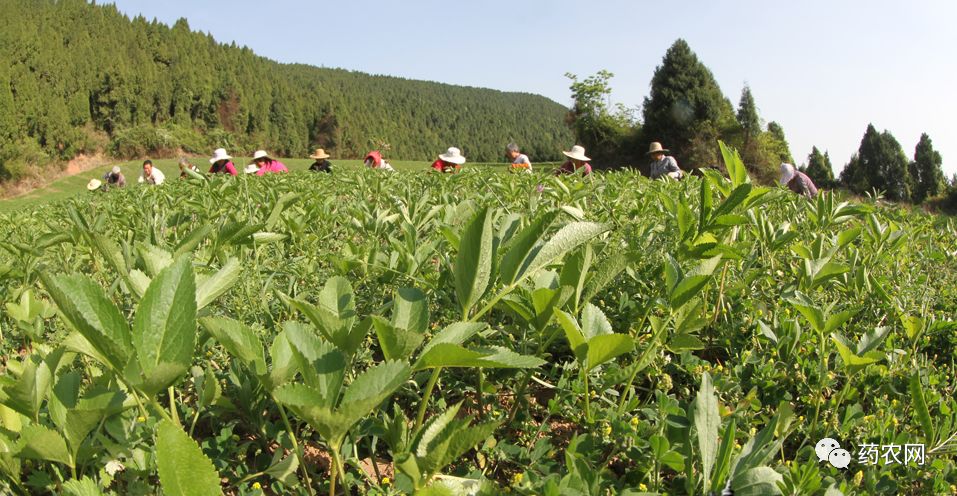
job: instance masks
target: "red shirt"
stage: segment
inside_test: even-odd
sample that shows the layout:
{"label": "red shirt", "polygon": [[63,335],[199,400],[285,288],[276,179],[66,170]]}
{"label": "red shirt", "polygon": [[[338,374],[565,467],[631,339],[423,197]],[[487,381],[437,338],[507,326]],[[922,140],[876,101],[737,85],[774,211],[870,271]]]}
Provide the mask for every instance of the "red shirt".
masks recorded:
{"label": "red shirt", "polygon": [[208,172],[212,174],[215,173],[227,173],[233,176],[237,176],[237,171],[235,167],[231,161],[227,161],[223,166],[218,167],[214,163]]}
{"label": "red shirt", "polygon": [[441,159],[437,159],[431,166],[431,168],[439,172],[455,173],[459,171],[461,167],[458,165],[443,161]]}
{"label": "red shirt", "polygon": [[570,160],[564,163],[560,168],[555,171],[555,175],[573,174],[578,172],[583,169],[582,174],[586,176],[592,173],[592,168],[590,164],[586,162],[576,170],[573,162]]}

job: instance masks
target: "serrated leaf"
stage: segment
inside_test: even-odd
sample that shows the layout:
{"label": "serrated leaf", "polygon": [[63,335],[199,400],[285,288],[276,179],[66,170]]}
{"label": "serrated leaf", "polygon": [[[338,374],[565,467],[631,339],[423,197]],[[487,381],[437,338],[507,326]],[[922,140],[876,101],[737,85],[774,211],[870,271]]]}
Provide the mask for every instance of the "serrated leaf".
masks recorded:
{"label": "serrated leaf", "polygon": [[451,343],[439,343],[432,347],[421,355],[414,367],[415,371],[439,367],[446,368],[450,367],[501,368],[536,368],[546,363],[537,357],[521,355],[513,351],[498,347],[475,349],[467,349],[460,345]]}
{"label": "serrated leaf", "polygon": [[371,321],[376,333],[380,347],[386,359],[393,360],[400,360],[408,358],[422,342],[425,338],[424,334],[419,333],[398,328],[394,326],[380,317],[374,316]]}
{"label": "serrated leaf", "polygon": [[731,488],[734,492],[735,496],[778,496],[782,494],[777,484],[783,481],[783,476],[773,469],[766,466],[760,466],[748,470],[736,476],[732,481]]}
{"label": "serrated leaf", "polygon": [[204,240],[212,233],[214,229],[212,225],[208,224],[202,224],[193,230],[183,239],[178,243],[173,254],[174,258],[183,255],[192,251]]}
{"label": "serrated leaf", "polygon": [[530,275],[562,258],[568,253],[585,243],[593,240],[610,229],[609,225],[590,222],[573,222],[563,227],[551,237],[533,257],[522,275]]}
{"label": "serrated leaf", "polygon": [[555,314],[558,321],[564,332],[570,348],[579,362],[584,362],[587,358],[587,349],[586,340],[577,322],[574,317],[561,310],[556,310]]}
{"label": "serrated leaf", "polygon": [[586,370],[592,370],[598,366],[610,361],[619,356],[631,352],[634,348],[634,339],[630,336],[623,334],[604,334],[595,336],[587,341]]}
{"label": "serrated leaf", "polygon": [[694,401],[694,423],[697,434],[698,446],[702,464],[702,478],[704,482],[704,492],[708,493],[711,489],[711,481],[712,471],[715,465],[718,448],[718,433],[721,422],[718,406],[718,401],[714,391],[710,375],[707,372],[703,373],[699,391]]}
{"label": "serrated leaf", "polygon": [[62,463],[68,466],[72,466],[73,462],[70,457],[64,438],[56,431],[38,424],[32,424],[23,427],[17,449],[17,456],[21,458]]}
{"label": "serrated leaf", "polygon": [[267,372],[263,345],[255,331],[251,328],[233,319],[222,317],[206,317],[199,320],[203,328],[207,330],[226,350],[229,354],[243,361],[255,375],[262,377]]}
{"label": "serrated leaf", "polygon": [[692,351],[704,349],[704,344],[696,335],[685,333],[679,333],[681,334],[676,334],[671,338],[666,346],[674,353],[681,353],[687,351]]}
{"label": "serrated leaf", "polygon": [[215,494],[222,494],[219,482],[219,476],[210,460],[193,440],[179,427],[165,420],[157,424],[156,445],[156,460],[160,481],[164,494],[171,496],[207,496]]}
{"label": "serrated leaf", "polygon": [[63,483],[63,494],[66,496],[102,496],[103,494],[96,482],[88,477],[83,477],[81,480],[73,479]]}
{"label": "serrated leaf", "polygon": [[879,354],[875,355],[871,354],[860,356],[853,352],[849,347],[844,344],[838,335],[832,333],[831,338],[835,344],[845,366],[848,370],[850,374],[854,374],[869,365],[880,361],[883,357]]}
{"label": "serrated leaf", "polygon": [[172,264],[173,258],[171,254],[165,249],[146,243],[138,243],[137,250],[144,263],[147,275],[152,278],[156,276],[165,268]]}
{"label": "serrated leaf", "polygon": [[545,233],[558,215],[558,211],[550,211],[538,217],[513,237],[512,241],[503,247],[505,255],[503,256],[499,267],[502,283],[511,284],[521,279],[527,271],[528,266],[541,248],[540,243]]}
{"label": "serrated leaf", "polygon": [[670,301],[673,308],[677,309],[696,296],[701,290],[711,279],[713,273],[723,258],[719,255],[712,258],[702,261],[693,269],[685,274],[670,293]]}
{"label": "serrated leaf", "polygon": [[218,271],[198,284],[196,291],[196,297],[197,309],[201,310],[210,304],[222,295],[238,282],[242,268],[237,258],[231,257],[226,262]]}
{"label": "serrated leaf", "polygon": [[473,336],[477,334],[488,326],[484,323],[460,322],[455,322],[444,328],[431,339],[422,350],[421,354],[423,355],[428,352],[431,348],[439,344],[448,343],[462,345]]}
{"label": "serrated leaf", "polygon": [[590,342],[592,338],[603,335],[614,334],[611,325],[604,313],[596,306],[588,302],[582,310],[581,321],[581,328],[582,334],[586,340]]}
{"label": "serrated leaf", "polygon": [[487,207],[480,209],[466,227],[461,239],[453,270],[456,294],[463,316],[467,316],[469,312],[484,294],[490,283],[492,267],[494,231],[492,225],[493,212]]}

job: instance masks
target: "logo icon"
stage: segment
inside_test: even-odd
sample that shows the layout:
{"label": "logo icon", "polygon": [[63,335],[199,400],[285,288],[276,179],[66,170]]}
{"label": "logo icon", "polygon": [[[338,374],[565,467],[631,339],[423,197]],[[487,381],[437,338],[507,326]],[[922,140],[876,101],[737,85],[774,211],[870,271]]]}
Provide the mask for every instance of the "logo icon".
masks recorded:
{"label": "logo icon", "polygon": [[826,461],[836,468],[843,469],[847,468],[850,464],[851,456],[847,450],[841,448],[839,442],[831,438],[822,438],[815,446],[815,452],[820,461]]}

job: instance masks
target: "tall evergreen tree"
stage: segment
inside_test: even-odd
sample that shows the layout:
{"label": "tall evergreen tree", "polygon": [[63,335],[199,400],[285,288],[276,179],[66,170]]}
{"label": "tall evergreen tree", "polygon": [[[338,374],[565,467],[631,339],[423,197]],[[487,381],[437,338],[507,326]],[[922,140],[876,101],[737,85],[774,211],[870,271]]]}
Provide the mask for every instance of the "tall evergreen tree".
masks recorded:
{"label": "tall evergreen tree", "polygon": [[657,67],[652,78],[650,96],[643,101],[643,135],[645,142],[658,141],[670,148],[682,167],[709,165],[718,162],[715,143],[722,130],[734,124],[734,114],[731,104],[722,93],[710,70],[701,62],[683,39],[678,39],[666,52],[661,65]]}
{"label": "tall evergreen tree", "polygon": [[738,123],[742,130],[745,148],[749,147],[748,146],[761,130],[760,120],[755,102],[750,87],[745,85],[742,91],[736,117]]}
{"label": "tall evergreen tree", "polygon": [[[767,124],[767,132],[769,139],[769,150],[775,160],[779,162],[794,163],[793,157],[790,151],[783,127],[775,121],[772,121]],[[773,164],[776,166],[779,164]]]}
{"label": "tall evergreen tree", "polygon": [[911,197],[911,180],[908,169],[908,161],[898,141],[887,130],[879,134],[873,125],[869,124],[857,153],[845,167],[841,174],[841,183],[856,193],[861,194],[874,189],[883,191],[889,199],[897,201],[909,201]]}
{"label": "tall evergreen tree", "polygon": [[816,185],[828,187],[834,183],[834,175],[831,162],[829,156],[826,152],[823,155],[815,145],[808,157],[807,166],[805,172],[812,180]]}
{"label": "tall evergreen tree", "polygon": [[910,174],[914,183],[913,198],[914,203],[921,203],[926,199],[936,196],[943,192],[946,184],[942,168],[942,158],[939,152],[935,151],[931,140],[927,134],[923,133],[915,150],[914,160],[910,165]]}

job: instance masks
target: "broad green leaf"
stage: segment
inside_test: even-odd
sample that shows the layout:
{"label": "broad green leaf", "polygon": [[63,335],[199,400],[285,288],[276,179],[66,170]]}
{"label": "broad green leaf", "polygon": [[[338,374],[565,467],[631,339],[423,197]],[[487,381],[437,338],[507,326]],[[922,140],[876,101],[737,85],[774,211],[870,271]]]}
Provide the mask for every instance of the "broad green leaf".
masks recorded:
{"label": "broad green leaf", "polygon": [[577,309],[581,302],[581,297],[592,265],[593,257],[593,250],[590,244],[585,244],[583,249],[576,252],[565,260],[561,270],[560,285],[574,288],[574,307]]}
{"label": "broad green leaf", "polygon": [[581,299],[582,303],[590,301],[600,292],[613,282],[618,275],[625,270],[630,261],[628,256],[624,253],[618,252],[599,262],[596,269],[588,280]]}
{"label": "broad green leaf", "polygon": [[428,330],[429,318],[428,298],[424,292],[415,288],[399,288],[393,301],[392,318],[391,324],[399,329],[421,334]]}
{"label": "broad green leaf", "polygon": [[555,314],[558,321],[564,332],[570,348],[579,362],[584,362],[587,358],[587,351],[586,339],[582,331],[574,317],[561,310],[556,310]]}
{"label": "broad green leaf", "polygon": [[725,166],[731,181],[732,187],[736,188],[741,185],[746,183],[750,183],[750,179],[746,168],[737,151],[727,145],[722,141],[719,140],[719,147],[721,151]]}
{"label": "broad green leaf", "polygon": [[368,331],[369,325],[355,327],[356,319],[354,293],[351,285],[347,279],[338,276],[329,278],[320,293],[317,306],[301,300],[288,300],[291,306],[301,312],[317,327],[324,337],[350,356],[354,355]]}
{"label": "broad green leaf", "polygon": [[541,248],[540,243],[545,233],[558,215],[558,211],[550,211],[536,218],[517,234],[513,238],[503,249],[505,254],[502,258],[500,265],[500,274],[502,282],[506,284],[512,284],[524,277],[528,267]]}
{"label": "broad green leaf", "polygon": [[138,243],[137,250],[144,263],[147,275],[152,278],[156,277],[162,270],[172,264],[173,258],[171,254],[166,250],[147,243]]}
{"label": "broad green leaf", "polygon": [[814,330],[820,333],[824,333],[826,326],[826,319],[823,311],[819,308],[808,302],[806,298],[802,298],[803,295],[797,295],[797,297],[788,300],[795,309],[802,314]]}
{"label": "broad green leaf", "polygon": [[272,232],[257,232],[252,235],[253,242],[258,246],[279,242],[285,240],[288,236],[284,234]]}
{"label": "broad green leaf", "polygon": [[295,375],[297,370],[295,354],[284,332],[280,332],[274,339],[270,347],[269,354],[271,360],[269,374],[269,388],[274,389],[280,385],[292,379]]}
{"label": "broad green leaf", "polygon": [[[753,189],[751,183],[744,183],[735,187],[731,193],[714,211],[711,217],[711,223],[722,225],[718,220],[723,217],[728,216],[733,210],[747,199]],[[744,221],[738,222],[741,224],[749,222],[745,216]]]}
{"label": "broad green leaf", "polygon": [[127,321],[100,286],[87,277],[82,275],[56,276],[42,273],[41,278],[64,319],[74,329],[83,336],[102,359],[106,360],[105,364],[117,371],[122,371],[129,359],[133,351],[131,332]]}
{"label": "broad green leaf", "polygon": [[105,261],[122,277],[126,277],[130,273],[130,269],[119,245],[114,241],[105,235],[97,233],[89,233],[89,237],[92,245],[99,251]]}
{"label": "broad green leaf", "polygon": [[102,496],[103,494],[96,482],[92,479],[88,477],[83,477],[81,480],[73,479],[63,483],[63,494],[66,496]]}
{"label": "broad green leaf", "polygon": [[460,322],[455,322],[444,328],[438,333],[426,344],[421,353],[423,355],[428,352],[431,348],[439,344],[448,343],[462,345],[473,336],[477,334],[486,328],[488,324],[482,323]]}
{"label": "broad green leaf", "polygon": [[219,476],[210,460],[193,440],[179,427],[165,420],[157,424],[156,443],[156,460],[160,481],[164,494],[171,496],[205,496],[222,493],[219,482]]}
{"label": "broad green leaf", "polygon": [[694,268],[685,274],[677,283],[670,294],[670,301],[673,308],[677,309],[696,296],[701,290],[710,280],[713,273],[723,258],[719,255],[712,258],[702,261]]}
{"label": "broad green leaf", "polygon": [[137,353],[137,359],[146,381],[147,392],[153,394],[168,387],[181,375],[187,371],[192,361],[196,332],[196,298],[194,278],[190,256],[182,256],[161,272],[153,281],[138,306],[134,320],[133,345]]}
{"label": "broad green leaf", "polygon": [[590,342],[594,337],[603,335],[614,334],[611,325],[604,313],[595,305],[589,303],[584,306],[581,317],[581,330],[585,339]]}
{"label": "broad green leaf", "polygon": [[587,341],[586,370],[592,370],[596,367],[612,360],[617,357],[630,352],[634,349],[634,338],[628,335],[622,334],[603,334],[592,337]]}
{"label": "broad green leaf", "polygon": [[857,345],[856,350],[857,354],[864,355],[872,351],[879,346],[890,333],[893,329],[890,327],[878,327],[865,333],[860,339]]}
{"label": "broad green leaf", "polygon": [[255,331],[251,328],[233,319],[222,317],[203,317],[199,322],[226,350],[231,355],[242,360],[253,373],[261,377],[267,372],[263,345]]}
{"label": "broad green leaf", "polygon": [[466,227],[461,239],[453,271],[456,294],[463,316],[467,316],[472,307],[481,299],[490,283],[493,257],[493,245],[494,231],[492,225],[493,211],[487,207],[483,207]]}
{"label": "broad green leaf", "polygon": [[274,462],[269,468],[264,471],[265,474],[288,486],[293,485],[298,485],[298,480],[295,475],[299,466],[297,454],[289,454],[282,458],[282,450],[277,450],[274,456]]}
{"label": "broad green leaf", "polygon": [[214,229],[212,225],[208,224],[201,224],[192,231],[183,239],[178,243],[173,254],[173,258],[181,256],[192,251],[204,240],[212,233]]}
{"label": "broad green leaf", "polygon": [[431,368],[444,367],[442,368],[456,367],[465,368],[469,367],[482,368],[536,368],[546,363],[537,357],[521,355],[513,351],[498,347],[474,349],[467,349],[460,345],[451,343],[439,343],[422,353],[414,367],[416,371]]}
{"label": "broad green leaf", "polygon": [[706,372],[703,373],[699,391],[694,401],[694,423],[697,434],[698,446],[702,464],[704,487],[704,492],[707,493],[712,489],[711,484],[712,471],[715,465],[718,449],[718,438],[721,422],[717,400],[710,375]]}
{"label": "broad green leaf", "polygon": [[35,355],[24,358],[23,369],[20,375],[12,385],[4,387],[3,391],[7,397],[3,402],[12,409],[32,419],[36,418],[41,406],[52,386],[56,371],[63,354],[63,348],[58,348],[43,358]]}
{"label": "broad green leaf", "polygon": [[387,361],[379,364],[368,369],[353,380],[349,387],[343,396],[340,408],[346,410],[353,406],[360,407],[366,411],[359,416],[360,418],[368,413],[391,394],[408,379],[411,374],[411,368],[407,363],[396,361]]}
{"label": "broad green leaf", "polygon": [[764,466],[760,466],[748,470],[735,477],[732,481],[731,488],[734,492],[735,496],[777,496],[782,494],[777,484],[783,481],[783,476],[770,467]]}
{"label": "broad green leaf", "polygon": [[311,327],[297,322],[284,322],[283,329],[286,337],[295,352],[304,381],[307,385],[315,390],[321,395],[322,401],[320,405],[330,408],[334,407],[339,395],[346,369],[346,357],[343,352],[330,343],[323,341]]}
{"label": "broad green leaf", "polygon": [[42,425],[32,424],[23,427],[17,447],[17,456],[21,458],[62,463],[68,466],[72,466],[73,462],[71,458],[64,439],[58,432]]}
{"label": "broad green leaf", "polygon": [[130,271],[128,283],[131,290],[135,293],[138,298],[142,298],[151,283],[151,278],[137,268]]}
{"label": "broad green leaf", "polygon": [[731,459],[735,441],[736,427],[735,419],[731,417],[729,425],[725,429],[721,442],[713,471],[711,488],[719,488],[724,486],[729,471],[731,466]]}
{"label": "broad green leaf", "polygon": [[599,236],[611,229],[610,225],[587,222],[573,222],[563,227],[557,232],[542,246],[541,250],[534,254],[526,269],[522,272],[523,276],[533,274],[539,270],[557,261],[573,250],[585,243],[594,240]]}
{"label": "broad green leaf", "polygon": [[422,342],[426,338],[424,334],[399,328],[378,316],[373,316],[372,323],[374,328],[381,348],[386,359],[393,360],[400,360],[408,358]]}
{"label": "broad green leaf", "polygon": [[858,355],[844,344],[838,335],[832,333],[831,338],[837,348],[845,366],[848,370],[849,374],[853,374],[871,364],[879,362],[883,357],[881,354],[874,352],[869,353],[863,356]]}
{"label": "broad green leaf", "polygon": [[704,349],[704,344],[696,335],[685,333],[680,333],[672,336],[666,345],[668,349],[675,353],[681,353],[687,351],[691,351]]}
{"label": "broad green leaf", "polygon": [[918,421],[922,431],[924,441],[929,445],[933,445],[937,440],[936,430],[926,402],[921,381],[919,372],[915,372],[911,377],[909,383],[909,387],[912,405],[914,414]]}
{"label": "broad green leaf", "polygon": [[201,310],[213,302],[227,291],[238,282],[242,269],[238,259],[231,257],[227,261],[219,271],[198,283],[196,290],[196,297],[197,309]]}

